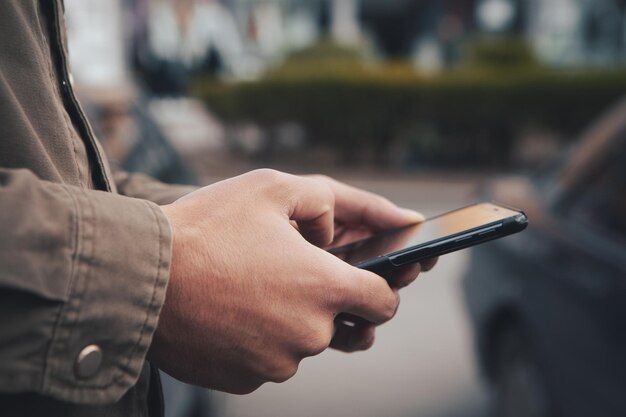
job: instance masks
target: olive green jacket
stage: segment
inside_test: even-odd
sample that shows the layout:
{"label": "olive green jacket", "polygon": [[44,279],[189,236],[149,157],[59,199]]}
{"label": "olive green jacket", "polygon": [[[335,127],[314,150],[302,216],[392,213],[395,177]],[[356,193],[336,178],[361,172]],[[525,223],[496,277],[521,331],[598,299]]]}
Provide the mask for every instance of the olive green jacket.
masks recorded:
{"label": "olive green jacket", "polygon": [[[0,5],[0,393],[5,396],[24,392],[73,404],[103,405],[117,402],[135,385],[141,372],[164,299],[169,273],[171,234],[168,222],[158,205],[170,202],[192,189],[185,187],[167,186],[145,177],[120,173],[113,176],[72,89],[67,61],[62,0],[1,0]],[[89,365],[81,364],[88,346],[94,346],[103,354]]]}

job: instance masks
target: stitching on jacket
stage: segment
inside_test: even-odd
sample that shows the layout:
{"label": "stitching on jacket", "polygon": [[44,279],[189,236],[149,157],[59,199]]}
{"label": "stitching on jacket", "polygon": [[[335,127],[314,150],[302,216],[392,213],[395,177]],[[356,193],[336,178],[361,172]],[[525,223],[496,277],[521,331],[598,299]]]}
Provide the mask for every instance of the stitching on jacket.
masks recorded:
{"label": "stitching on jacket", "polygon": [[[85,249],[81,258],[81,266],[84,266],[84,271],[76,281],[75,294],[80,295],[79,297],[75,297],[74,316],[72,320],[68,320],[69,329],[75,328],[80,319],[80,314],[81,308],[87,288],[87,284],[91,275],[93,265],[92,264],[94,256],[96,221],[95,222],[96,212],[95,207],[93,203],[93,199],[89,198],[86,191],[81,191],[81,196],[86,201],[85,208],[89,208],[86,216],[83,216],[84,225],[83,230],[83,240]],[[71,335],[71,329],[67,332]]]}
{"label": "stitching on jacket", "polygon": [[158,251],[159,252],[158,256],[155,280],[149,305],[146,310],[146,316],[142,325],[140,335],[132,349],[131,354],[127,361],[126,367],[128,368],[136,350],[143,340],[146,332],[146,327],[151,316],[152,310],[155,310],[155,302],[157,291],[159,287],[161,272],[163,269],[162,261],[163,249],[163,232],[161,227],[161,223],[154,207],[146,201],[144,201],[145,205],[149,208],[154,218],[157,228],[159,246]]}
{"label": "stitching on jacket", "polygon": [[49,390],[48,383],[51,375],[56,370],[53,364],[49,370],[48,367],[53,355],[54,348],[59,337],[59,329],[65,311],[71,303],[71,290],[74,284],[76,268],[76,261],[78,257],[80,242],[80,213],[77,201],[75,197],[65,185],[59,184],[61,189],[65,192],[70,199],[73,207],[72,216],[72,241],[73,245],[70,266],[69,282],[66,291],[67,301],[60,306],[56,316],[52,334],[52,339],[47,349],[44,361],[44,369],[42,381],[42,388],[44,392]]}
{"label": "stitching on jacket", "polygon": [[[163,232],[160,221],[155,208],[146,200],[141,201],[148,207],[153,215],[157,228],[159,246],[158,250],[159,252],[155,277],[155,281],[152,289],[152,293],[149,304],[146,310],[146,315],[142,325],[139,337],[131,349],[129,356],[124,366],[127,369],[131,369],[130,363],[135,355],[135,352],[145,337],[147,324],[155,308],[155,301],[158,290],[161,286],[160,281],[163,269]],[[107,389],[118,383],[128,374],[121,370],[117,370],[117,372],[109,382],[103,385],[82,385],[72,388],[82,391]]]}
{"label": "stitching on jacket", "polygon": [[[155,301],[157,292],[159,287],[161,272],[163,269],[162,261],[163,249],[163,232],[161,226],[161,222],[153,206],[148,202],[144,200],[143,202],[148,207],[154,218],[157,228],[159,246],[158,250],[159,252],[156,271],[155,279],[149,304],[146,310],[146,315],[143,323],[141,327],[140,335],[132,348],[124,368],[131,369],[130,363],[135,355],[135,352],[145,337],[146,331],[146,327],[151,316],[152,311],[155,309]],[[126,375],[124,372],[120,371],[109,384],[102,387],[105,388],[118,382]]]}
{"label": "stitching on jacket", "polygon": [[[43,33],[41,23],[39,6],[38,5],[35,15],[38,22],[38,32],[46,49],[42,53],[47,66],[49,76],[54,90],[60,99],[62,105],[60,110],[65,124],[67,134],[71,142],[73,152],[72,158],[78,181],[83,187],[86,183],[86,176],[82,171],[78,162],[78,157],[77,140],[77,136],[67,110],[63,96],[63,92],[60,90],[59,83],[60,81],[58,72],[54,68],[52,53],[53,48],[59,54],[64,52],[59,46],[59,29],[55,17],[53,22],[46,18],[46,27],[48,32],[52,31],[57,34],[56,45],[52,36]],[[56,9],[52,12],[57,14],[56,5],[56,0],[52,0],[55,4],[51,6]]]}
{"label": "stitching on jacket", "polygon": [[[66,122],[66,126],[68,129],[68,134],[71,140],[73,149],[73,158],[78,176],[78,181],[82,186],[86,186],[88,181],[85,174],[81,169],[78,159],[77,141],[79,141],[85,146],[82,137],[79,136],[68,112],[66,101],[67,100],[64,96],[64,92],[59,90],[59,76],[63,79],[63,72],[67,70],[64,67],[60,72],[56,70],[57,80],[55,85],[63,104],[62,108],[63,116]],[[66,53],[63,42],[62,35],[62,28],[60,18],[60,14],[64,10],[59,10],[60,6],[57,0],[52,0],[53,16],[53,22],[50,23],[53,25],[54,42],[54,46],[60,61],[58,65],[64,66],[64,57]],[[85,148],[86,163],[89,163],[88,151]],[[72,86],[68,85],[64,86],[69,89]],[[51,54],[49,59],[52,59]],[[64,81],[69,83],[69,80]]]}

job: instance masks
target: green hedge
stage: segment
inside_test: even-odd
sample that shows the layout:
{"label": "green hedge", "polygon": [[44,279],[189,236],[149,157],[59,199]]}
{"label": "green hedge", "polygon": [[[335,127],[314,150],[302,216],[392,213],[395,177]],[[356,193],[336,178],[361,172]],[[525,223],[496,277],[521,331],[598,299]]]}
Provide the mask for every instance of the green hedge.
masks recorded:
{"label": "green hedge", "polygon": [[300,60],[285,65],[258,81],[229,84],[200,78],[193,83],[191,92],[202,98],[212,110],[227,121],[253,121],[268,128],[285,121],[297,121],[308,131],[313,143],[336,148],[347,159],[362,159],[365,154],[382,164],[399,159],[393,153],[405,155],[405,159],[425,163],[445,163],[471,165],[507,163],[520,129],[529,126],[551,130],[567,137],[574,136],[609,105],[626,92],[626,72],[557,72],[533,68],[503,71],[467,68],[432,78],[417,75],[408,65],[398,63],[372,69],[346,59],[334,65],[316,65],[315,61]]}

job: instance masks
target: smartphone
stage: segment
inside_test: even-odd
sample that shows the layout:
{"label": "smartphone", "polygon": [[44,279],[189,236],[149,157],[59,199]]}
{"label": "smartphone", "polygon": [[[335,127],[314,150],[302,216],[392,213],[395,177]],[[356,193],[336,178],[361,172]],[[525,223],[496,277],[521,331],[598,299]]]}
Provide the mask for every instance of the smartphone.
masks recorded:
{"label": "smartphone", "polygon": [[333,254],[354,266],[374,272],[389,280],[393,271],[404,266],[519,232],[528,226],[528,217],[521,211],[496,204],[486,202],[465,207],[430,218],[422,222],[383,232],[362,240],[329,250]]}

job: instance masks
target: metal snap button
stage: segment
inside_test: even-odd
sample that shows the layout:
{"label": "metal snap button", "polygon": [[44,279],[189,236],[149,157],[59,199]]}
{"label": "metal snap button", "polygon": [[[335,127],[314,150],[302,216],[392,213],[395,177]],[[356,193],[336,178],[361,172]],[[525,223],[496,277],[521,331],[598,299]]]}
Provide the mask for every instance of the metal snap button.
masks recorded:
{"label": "metal snap button", "polygon": [[76,377],[83,379],[92,378],[98,371],[102,363],[103,353],[99,346],[93,344],[85,347],[81,350],[76,359],[75,365],[75,369],[74,369]]}

